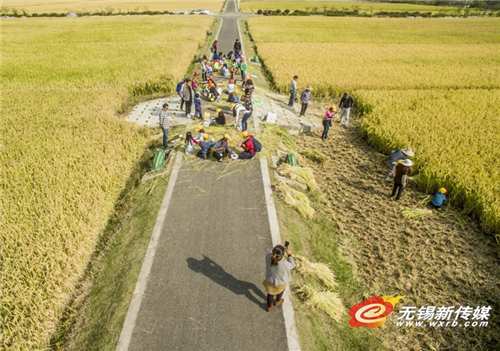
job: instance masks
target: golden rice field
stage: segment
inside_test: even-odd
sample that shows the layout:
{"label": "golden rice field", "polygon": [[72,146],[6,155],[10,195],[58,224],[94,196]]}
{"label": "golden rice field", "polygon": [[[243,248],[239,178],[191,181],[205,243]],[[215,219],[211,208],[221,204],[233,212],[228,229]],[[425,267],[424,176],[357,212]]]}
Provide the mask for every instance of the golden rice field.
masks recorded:
{"label": "golden rice field", "polygon": [[107,11],[113,8],[113,12],[144,11],[188,11],[198,9],[205,9],[215,13],[220,11],[224,0],[168,0],[162,1],[140,0],[136,1],[118,0],[94,0],[90,1],[86,0],[69,1],[65,0],[55,0],[50,2],[41,0],[30,1],[20,0],[8,0],[2,2],[2,7],[6,7],[19,9],[23,9],[30,14],[35,13],[39,14],[46,13],[79,12]]}
{"label": "golden rice field", "polygon": [[269,1],[250,1],[242,0],[240,5],[243,12],[257,12],[259,9],[264,10],[275,10],[279,9],[283,10],[288,9],[292,11],[297,10],[312,12],[315,7],[320,14],[326,9],[327,11],[336,10],[341,10],[345,8],[351,11],[355,7],[361,12],[378,12],[382,11],[393,12],[437,12],[441,10],[448,11],[453,8],[442,6],[423,5],[417,4],[371,2],[353,1],[303,1],[283,1],[279,0]]}
{"label": "golden rice field", "polygon": [[2,59],[1,132],[1,175],[2,183],[1,214],[2,298],[1,302],[2,348],[16,350],[44,350],[55,328],[72,291],[85,269],[96,244],[130,175],[148,142],[146,133],[118,118],[115,114],[130,95],[128,87],[160,81],[171,89],[184,74],[213,20],[209,17],[201,17],[195,22],[180,16],[156,16],[153,22],[149,16],[136,16],[129,18],[120,17],[11,20],[3,22],[1,29]]}
{"label": "golden rice field", "polygon": [[313,85],[315,95],[336,96],[345,91],[351,92],[364,112],[362,127],[371,142],[386,152],[394,148],[409,145],[415,149],[421,187],[431,191],[442,185],[449,189],[451,198],[464,205],[466,211],[479,214],[487,230],[500,232],[500,155],[498,149],[500,142],[500,124],[498,117],[500,110],[500,18],[452,19],[302,18],[273,17],[249,19],[248,24],[260,57],[269,71],[278,90],[285,93],[292,76],[298,74],[301,87],[309,84]]}

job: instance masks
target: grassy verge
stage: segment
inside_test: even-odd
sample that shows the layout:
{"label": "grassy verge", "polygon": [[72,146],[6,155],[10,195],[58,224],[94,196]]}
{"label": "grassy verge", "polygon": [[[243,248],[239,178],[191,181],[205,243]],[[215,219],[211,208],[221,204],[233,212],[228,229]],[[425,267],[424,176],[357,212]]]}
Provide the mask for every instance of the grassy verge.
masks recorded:
{"label": "grassy verge", "polygon": [[[116,206],[114,214],[99,242],[88,267],[73,296],[71,304],[67,308],[56,335],[51,339],[51,350],[114,350],[122,328],[149,241],[168,182],[170,174],[166,174],[143,183],[139,181],[149,168],[151,160],[157,148],[161,148],[161,139],[156,139],[149,147],[143,155]],[[178,134],[185,127],[180,126],[172,128],[172,133]]]}

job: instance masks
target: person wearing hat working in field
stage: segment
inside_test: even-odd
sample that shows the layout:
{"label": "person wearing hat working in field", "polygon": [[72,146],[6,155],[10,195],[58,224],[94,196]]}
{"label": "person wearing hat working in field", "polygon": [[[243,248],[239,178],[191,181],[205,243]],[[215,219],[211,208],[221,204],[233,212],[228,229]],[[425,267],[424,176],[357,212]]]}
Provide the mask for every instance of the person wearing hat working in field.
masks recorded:
{"label": "person wearing hat working in field", "polygon": [[241,145],[241,146],[244,150],[245,151],[238,155],[240,159],[250,159],[254,157],[255,155],[255,150],[253,140],[253,136],[249,135],[248,131],[244,131],[241,135],[245,140]]}
{"label": "person wearing hat working in field", "polygon": [[345,128],[349,127],[348,126],[350,110],[353,105],[353,99],[346,93],[344,93],[344,94],[340,101],[339,106],[342,110],[340,117],[339,125],[340,124],[342,124],[343,119],[345,116]]}
{"label": "person wearing hat working in field", "polygon": [[438,209],[438,210],[442,208],[443,204],[447,201],[446,194],[445,196],[446,192],[447,192],[445,188],[440,188],[435,194],[431,202],[430,203],[434,208]]}
{"label": "person wearing hat working in field", "polygon": [[400,161],[407,159],[414,156],[414,153],[411,148],[407,148],[405,149],[401,149],[393,150],[389,156],[388,160],[389,168],[389,169],[385,177],[384,176],[384,181],[388,180],[390,176],[394,175],[395,168],[397,163]]}
{"label": "person wearing hat working in field", "polygon": [[301,94],[300,100],[302,105],[301,106],[301,111],[298,117],[305,116],[306,111],[310,100],[311,92],[313,90],[311,86],[309,84],[304,91]]}
{"label": "person wearing hat working in field", "polygon": [[230,138],[228,134],[224,134],[224,135],[219,141],[215,143],[211,146],[211,150],[213,155],[219,162],[223,162],[223,158],[228,155],[232,152],[228,145],[228,142]]}
{"label": "person wearing hat working in field", "polygon": [[216,114],[217,114],[215,119],[215,123],[216,123],[219,125],[226,125],[227,123],[227,118],[226,118],[224,113],[221,108],[217,108],[216,110]]}
{"label": "person wearing hat working in field", "polygon": [[327,139],[328,135],[329,128],[331,127],[332,123],[332,119],[337,110],[336,106],[332,106],[327,110],[322,123],[324,128],[322,135],[322,140],[323,140]]}
{"label": "person wearing hat working in field", "polygon": [[412,160],[406,159],[399,162],[396,166],[396,172],[394,180],[394,184],[391,196],[392,199],[396,194],[396,200],[399,200],[404,189],[406,188],[408,180],[408,176],[412,171],[411,167],[413,164]]}

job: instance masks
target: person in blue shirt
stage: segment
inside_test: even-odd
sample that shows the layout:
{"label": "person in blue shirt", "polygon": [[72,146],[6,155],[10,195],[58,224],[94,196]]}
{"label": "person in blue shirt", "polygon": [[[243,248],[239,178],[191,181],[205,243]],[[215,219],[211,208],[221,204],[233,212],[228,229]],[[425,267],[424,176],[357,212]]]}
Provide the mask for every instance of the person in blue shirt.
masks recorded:
{"label": "person in blue shirt", "polygon": [[200,95],[197,93],[196,92],[194,101],[195,107],[195,113],[193,119],[200,118],[198,119],[202,119],[202,111]]}
{"label": "person in blue shirt", "polygon": [[435,194],[433,200],[432,198],[431,204],[434,208],[439,209],[440,209],[447,200],[446,195],[445,197],[446,192],[447,192],[445,188],[440,188]]}

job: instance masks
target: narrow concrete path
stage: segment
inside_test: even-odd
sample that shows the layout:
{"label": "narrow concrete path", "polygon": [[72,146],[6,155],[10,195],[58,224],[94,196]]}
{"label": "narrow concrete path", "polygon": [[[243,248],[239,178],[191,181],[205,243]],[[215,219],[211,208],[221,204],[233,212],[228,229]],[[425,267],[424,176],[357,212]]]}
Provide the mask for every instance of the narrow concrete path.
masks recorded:
{"label": "narrow concrete path", "polygon": [[[289,289],[285,295],[285,305],[276,307],[269,314],[265,308],[265,290],[261,283],[265,278],[265,255],[276,243],[281,243],[266,160],[233,161],[221,163],[178,155],[165,196],[117,347],[118,351],[187,350],[299,350]],[[231,50],[235,39],[240,36],[233,0],[229,0],[219,35],[221,51]],[[131,121],[152,125],[151,116],[159,107],[158,102],[138,108]],[[172,119],[183,118],[176,115],[172,113]],[[175,98],[172,102],[175,106],[179,103]]]}
{"label": "narrow concrete path", "polygon": [[135,319],[129,344],[120,343],[118,350],[288,350],[282,308],[276,308],[270,313],[265,312],[265,291],[261,284],[264,277],[264,255],[272,248],[272,244],[260,162],[256,160],[228,163],[219,163],[189,158],[180,166],[156,248],[140,307]]}

